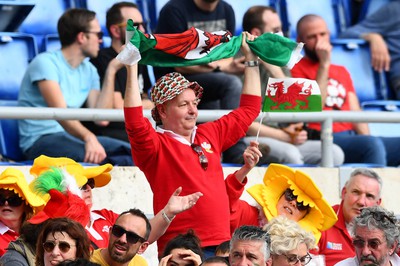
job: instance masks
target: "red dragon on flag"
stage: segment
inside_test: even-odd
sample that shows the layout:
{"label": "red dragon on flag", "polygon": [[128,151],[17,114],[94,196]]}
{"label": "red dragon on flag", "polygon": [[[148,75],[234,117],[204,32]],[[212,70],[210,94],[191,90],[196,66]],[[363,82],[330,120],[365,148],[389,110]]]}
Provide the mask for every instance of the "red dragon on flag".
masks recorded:
{"label": "red dragon on flag", "polygon": [[207,55],[210,51],[218,46],[223,43],[229,42],[232,38],[232,34],[228,31],[206,32],[193,27],[188,30],[182,33],[176,34],[158,34],[154,35],[150,34],[145,34],[146,37],[150,39],[155,39],[157,43],[154,48],[158,50],[164,51],[166,53],[178,56],[185,59],[195,59],[200,58]]}
{"label": "red dragon on flag", "polygon": [[295,111],[299,112],[310,111],[322,111],[322,105],[318,84],[314,81],[305,79],[274,79],[270,78],[266,90],[266,95],[263,107],[263,111]]}

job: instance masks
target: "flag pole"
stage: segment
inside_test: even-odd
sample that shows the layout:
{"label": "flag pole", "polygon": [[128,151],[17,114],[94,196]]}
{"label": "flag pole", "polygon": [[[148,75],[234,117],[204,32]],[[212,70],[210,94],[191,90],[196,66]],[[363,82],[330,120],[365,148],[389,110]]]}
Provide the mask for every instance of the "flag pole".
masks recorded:
{"label": "flag pole", "polygon": [[261,128],[263,119],[265,115],[265,111],[264,113],[263,111],[260,119],[259,126],[256,137],[256,141],[258,142],[259,135]]}

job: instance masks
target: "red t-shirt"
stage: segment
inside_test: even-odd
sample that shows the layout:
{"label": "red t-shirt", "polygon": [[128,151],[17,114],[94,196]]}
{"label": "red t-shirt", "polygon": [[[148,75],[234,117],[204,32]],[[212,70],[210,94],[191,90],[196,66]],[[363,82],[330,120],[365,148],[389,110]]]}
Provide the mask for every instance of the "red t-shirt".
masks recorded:
{"label": "red t-shirt", "polygon": [[[327,97],[324,105],[323,110],[341,110],[346,111],[350,110],[350,105],[348,97],[349,93],[356,93],[349,73],[345,67],[331,64],[329,70],[329,78],[327,90]],[[304,58],[298,62],[291,71],[292,76],[295,78],[305,78],[315,80],[318,72],[319,62],[314,62],[307,58]],[[352,123],[346,122],[333,122],[333,133],[351,130],[354,130]],[[308,123],[309,128],[315,129],[320,131],[321,127],[320,123]]]}

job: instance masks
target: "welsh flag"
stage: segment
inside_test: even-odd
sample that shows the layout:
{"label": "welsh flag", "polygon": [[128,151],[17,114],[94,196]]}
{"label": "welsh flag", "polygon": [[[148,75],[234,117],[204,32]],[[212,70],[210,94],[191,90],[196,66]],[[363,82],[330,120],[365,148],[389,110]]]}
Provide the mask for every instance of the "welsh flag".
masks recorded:
{"label": "welsh flag", "polygon": [[[193,27],[183,33],[173,34],[145,34],[134,28],[132,20],[128,20],[126,35],[129,41],[126,46],[117,57],[121,62],[131,65],[138,62],[142,64],[165,67],[172,67],[198,65],[205,64],[221,59],[235,56],[240,49],[242,40],[242,36],[233,36],[229,31],[207,32],[197,29]],[[285,66],[292,68],[302,57],[300,54],[303,44],[295,42],[287,38],[275,34],[265,33],[253,41],[249,41],[248,43],[253,52],[260,57],[263,61],[279,66]]]}
{"label": "welsh flag", "polygon": [[297,78],[289,78],[281,79],[269,78],[266,89],[266,93],[262,109],[263,112],[317,112],[322,111],[322,101],[319,87],[316,81],[307,79]]}

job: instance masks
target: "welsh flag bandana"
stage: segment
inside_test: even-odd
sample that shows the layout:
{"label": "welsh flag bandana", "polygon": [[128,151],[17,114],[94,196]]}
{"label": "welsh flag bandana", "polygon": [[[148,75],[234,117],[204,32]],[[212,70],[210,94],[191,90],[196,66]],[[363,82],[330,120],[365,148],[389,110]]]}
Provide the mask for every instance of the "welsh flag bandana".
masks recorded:
{"label": "welsh flag bandana", "polygon": [[[235,56],[240,49],[242,40],[242,35],[238,36],[233,36],[229,31],[207,32],[197,29],[193,27],[183,33],[173,34],[145,34],[134,28],[132,20],[128,20],[126,36],[129,41],[126,46],[117,57],[121,62],[131,65],[137,63],[155,66],[166,67],[171,67],[188,66],[206,64],[221,59]],[[302,57],[300,54],[303,44],[295,42],[289,39],[276,34],[266,33],[257,38],[253,41],[248,41],[249,47],[259,58],[268,63],[279,66],[286,66],[291,69]]]}

